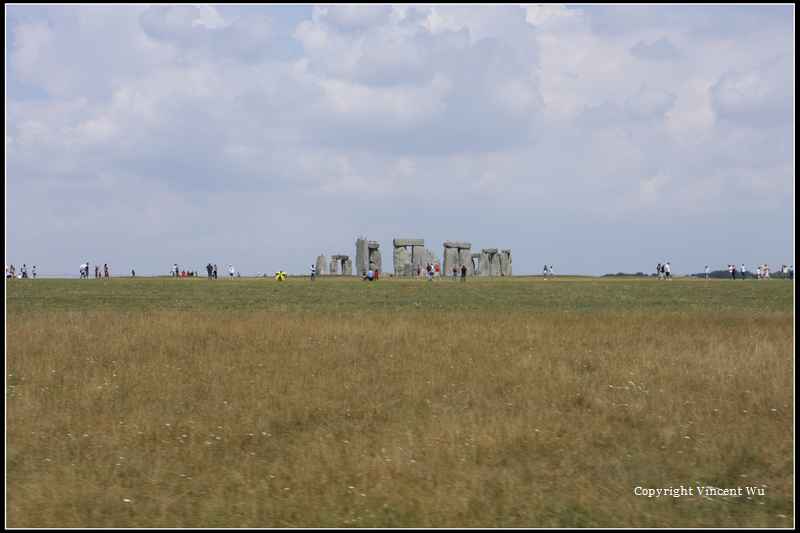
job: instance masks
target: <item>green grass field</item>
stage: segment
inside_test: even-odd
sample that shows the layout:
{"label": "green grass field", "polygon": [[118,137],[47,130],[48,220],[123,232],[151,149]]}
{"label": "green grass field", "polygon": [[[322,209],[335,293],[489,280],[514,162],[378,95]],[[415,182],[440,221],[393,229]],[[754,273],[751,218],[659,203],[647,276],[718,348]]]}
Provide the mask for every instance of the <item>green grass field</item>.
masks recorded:
{"label": "green grass field", "polygon": [[[394,278],[368,283],[357,277],[319,277],[312,283],[306,278],[170,279],[6,280],[6,526],[15,528],[192,527],[725,527],[794,527],[794,303],[792,282],[682,279],[666,282],[645,278],[468,278],[467,283]],[[681,489],[692,494],[665,496],[663,489]],[[707,486],[728,491],[710,495]]]}

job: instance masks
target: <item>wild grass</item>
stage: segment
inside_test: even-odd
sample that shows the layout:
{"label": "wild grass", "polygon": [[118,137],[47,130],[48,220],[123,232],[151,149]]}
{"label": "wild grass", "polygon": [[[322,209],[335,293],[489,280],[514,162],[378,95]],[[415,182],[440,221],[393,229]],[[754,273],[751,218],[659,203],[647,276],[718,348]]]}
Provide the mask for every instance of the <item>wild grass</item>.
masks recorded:
{"label": "wild grass", "polygon": [[[15,280],[6,284],[6,526],[17,527],[794,527],[793,285],[785,282],[562,278],[547,283],[537,278],[470,279],[465,283],[320,277],[317,281],[245,279],[209,281],[205,279]],[[635,487],[654,488],[693,487],[693,496],[651,498],[634,495]],[[763,495],[703,497],[697,487],[760,488]]]}

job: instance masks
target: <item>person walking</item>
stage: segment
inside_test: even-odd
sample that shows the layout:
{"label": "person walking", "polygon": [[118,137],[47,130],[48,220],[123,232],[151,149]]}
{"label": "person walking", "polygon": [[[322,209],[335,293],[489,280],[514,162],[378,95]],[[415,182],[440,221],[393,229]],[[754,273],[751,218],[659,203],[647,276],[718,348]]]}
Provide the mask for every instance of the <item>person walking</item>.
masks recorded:
{"label": "person walking", "polygon": [[416,267],[417,277],[417,281],[420,281],[421,279],[421,269],[419,263]]}
{"label": "person walking", "polygon": [[315,265],[313,264],[311,264],[310,269],[311,277],[311,281],[314,281],[315,279]]}
{"label": "person walking", "polygon": [[218,279],[218,268],[216,264],[214,264],[213,267],[213,277],[215,280]]}
{"label": "person walking", "polygon": [[213,267],[210,262],[206,267],[207,273],[207,278],[210,279],[212,278]]}
{"label": "person walking", "polygon": [[705,279],[708,281],[710,278],[710,271],[708,266],[706,266],[705,269]]}
{"label": "person walking", "polygon": [[461,282],[464,282],[467,274],[467,267],[464,265],[462,265],[461,270]]}
{"label": "person walking", "polygon": [[104,273],[106,280],[109,276],[109,272],[108,265],[106,264],[104,264]]}
{"label": "person walking", "polygon": [[35,279],[36,277],[36,268],[35,264],[32,268],[32,278]]}
{"label": "person walking", "polygon": [[458,270],[456,266],[453,266],[452,271],[452,280],[450,280],[454,282],[457,280]]}
{"label": "person walking", "polygon": [[741,279],[744,280],[746,279],[746,271],[745,266],[743,263],[741,266]]}
{"label": "person walking", "polygon": [[670,264],[671,263],[667,262],[664,268],[665,270],[665,279],[671,281]]}
{"label": "person walking", "polygon": [[234,268],[232,264],[229,267],[229,280],[232,280],[234,276]]}
{"label": "person walking", "polygon": [[548,279],[548,269],[546,264],[545,263],[543,270],[543,276],[545,281],[549,280]]}

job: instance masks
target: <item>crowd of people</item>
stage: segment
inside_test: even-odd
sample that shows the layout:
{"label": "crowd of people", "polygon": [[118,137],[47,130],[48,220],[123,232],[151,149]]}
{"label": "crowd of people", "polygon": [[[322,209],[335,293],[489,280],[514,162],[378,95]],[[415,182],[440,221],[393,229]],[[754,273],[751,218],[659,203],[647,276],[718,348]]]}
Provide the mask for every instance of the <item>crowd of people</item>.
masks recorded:
{"label": "crowd of people", "polygon": [[[98,265],[95,266],[94,271],[94,278],[109,278],[109,269],[108,264],[104,264],[103,269]],[[80,279],[89,279],[90,275],[90,265],[88,262],[80,265]]]}
{"label": "crowd of people", "polygon": [[[747,280],[747,271],[744,263],[738,269],[737,266],[730,263],[727,267],[728,280],[737,280],[737,269],[739,273],[739,279],[743,280]],[[769,280],[770,278],[771,268],[766,264],[757,266],[755,276],[757,280]],[[793,266],[782,265],[780,271],[781,279],[793,280]],[[704,271],[706,280],[709,280],[711,276],[711,272],[708,266],[706,266]]]}
{"label": "crowd of people", "polygon": [[[6,279],[22,279],[29,278],[28,270],[26,263],[21,267],[19,272],[17,272],[13,264],[6,267]],[[36,279],[36,266],[34,265],[31,271],[31,277]]]}

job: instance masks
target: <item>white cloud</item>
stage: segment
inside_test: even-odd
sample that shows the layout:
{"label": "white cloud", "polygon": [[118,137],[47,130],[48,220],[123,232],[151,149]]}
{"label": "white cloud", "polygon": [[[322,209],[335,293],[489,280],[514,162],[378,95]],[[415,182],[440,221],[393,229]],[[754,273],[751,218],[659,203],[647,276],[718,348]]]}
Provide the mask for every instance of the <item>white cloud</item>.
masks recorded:
{"label": "white cloud", "polygon": [[641,87],[637,94],[627,99],[625,103],[625,107],[629,116],[635,120],[649,120],[657,118],[663,118],[666,112],[672,108],[676,99],[676,95],[658,88]]}
{"label": "white cloud", "polygon": [[712,107],[720,119],[740,124],[767,125],[790,124],[794,119],[794,77],[795,73],[794,54],[790,52],[743,73],[733,67],[725,72],[710,90]]}

